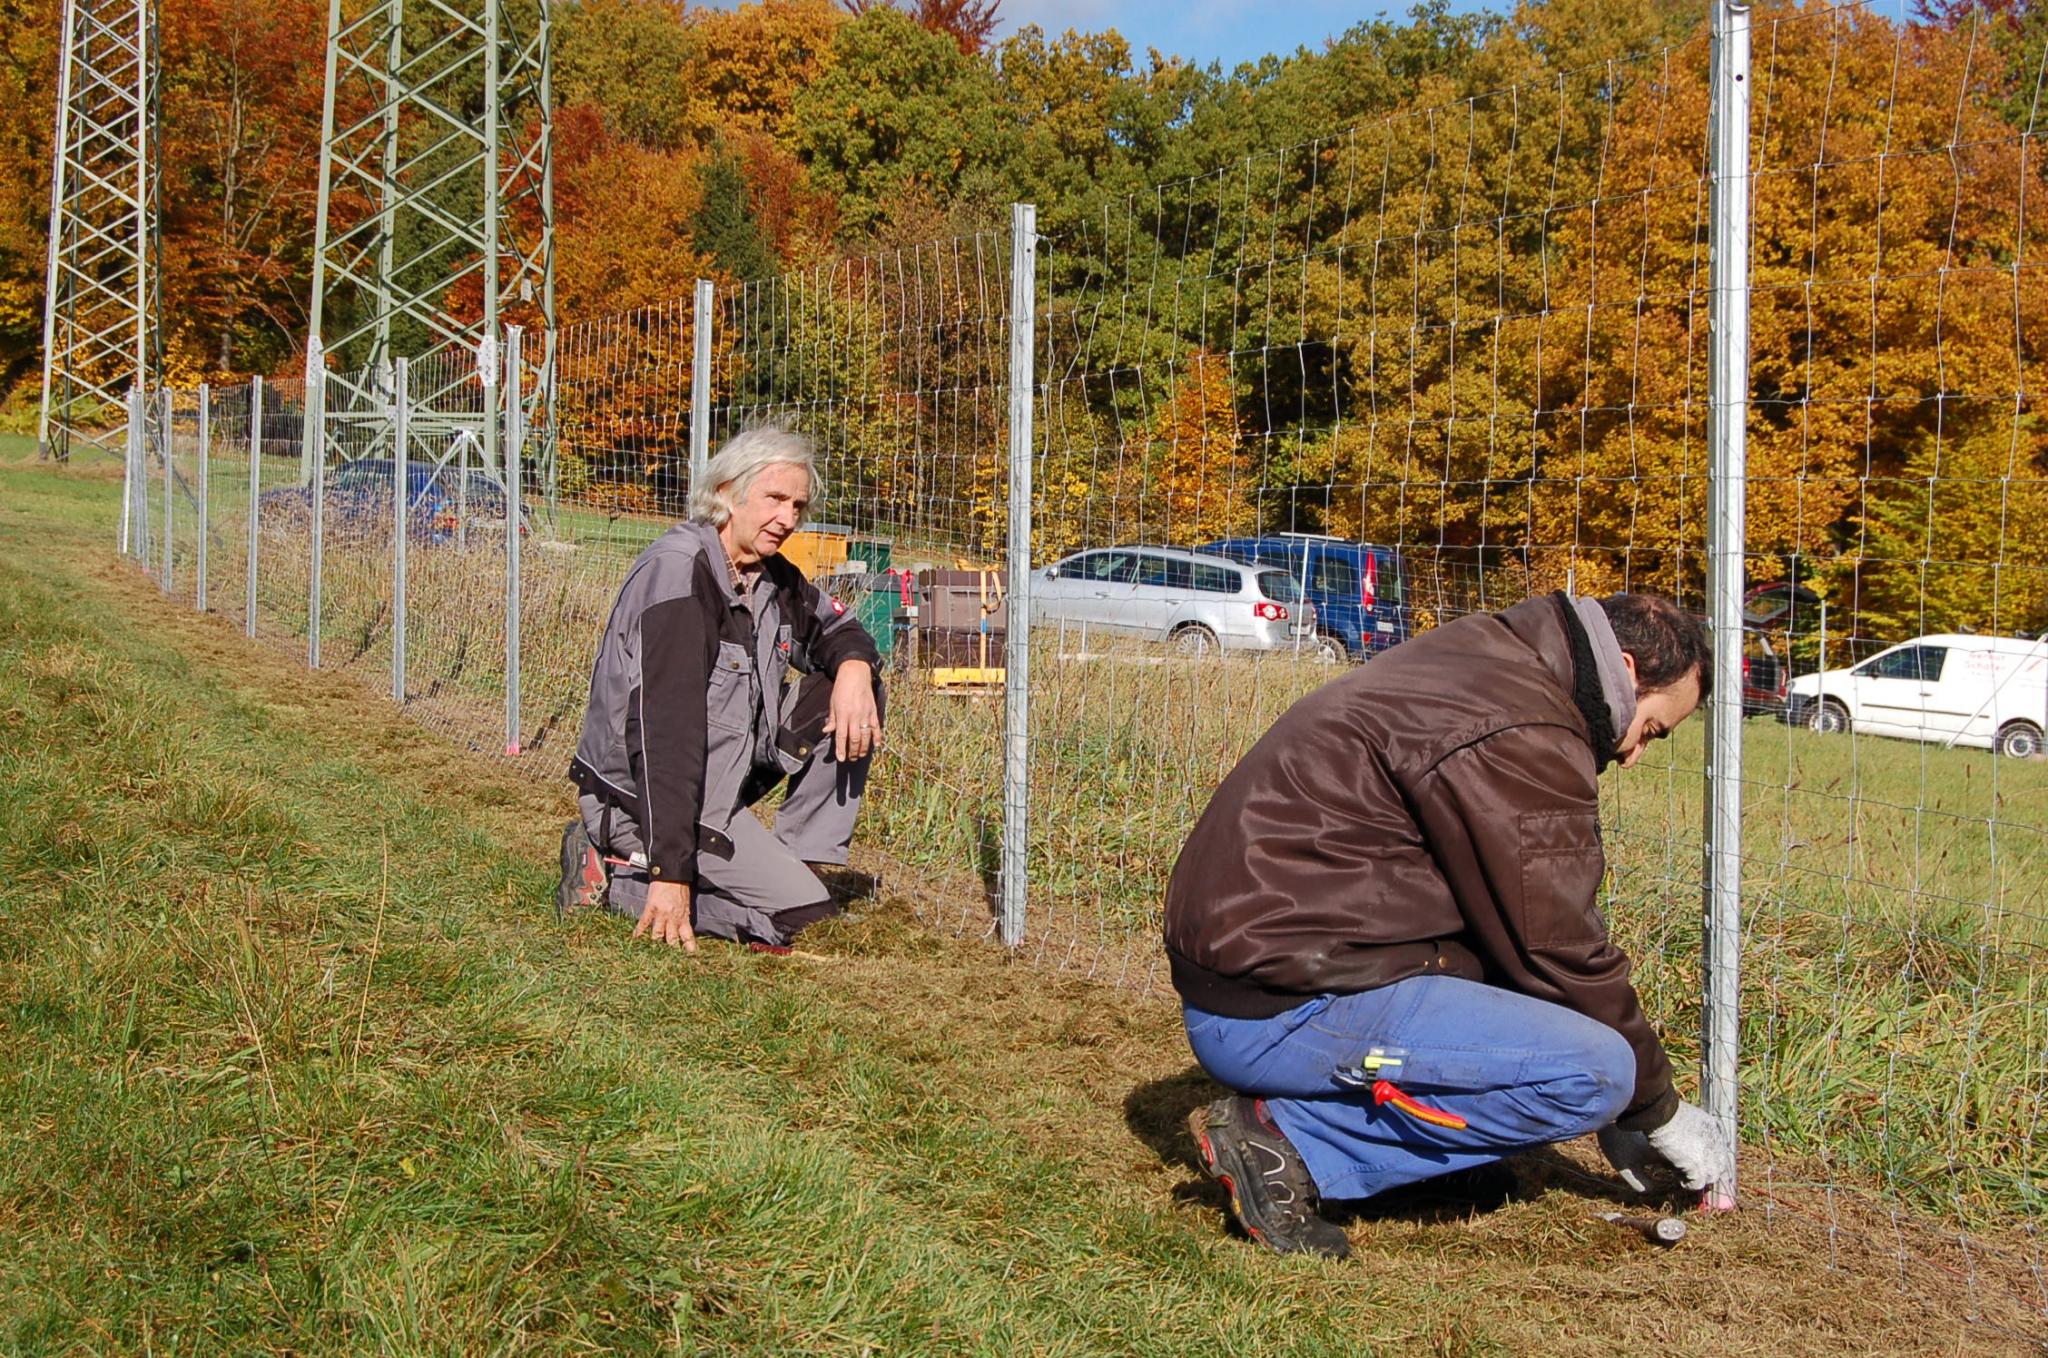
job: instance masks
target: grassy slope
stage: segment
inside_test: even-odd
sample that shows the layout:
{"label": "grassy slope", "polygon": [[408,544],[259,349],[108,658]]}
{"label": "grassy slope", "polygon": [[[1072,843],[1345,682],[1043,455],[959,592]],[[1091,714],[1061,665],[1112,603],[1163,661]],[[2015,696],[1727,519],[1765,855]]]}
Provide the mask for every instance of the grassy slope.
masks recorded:
{"label": "grassy slope", "polygon": [[[693,960],[629,944],[613,921],[552,919],[550,847],[565,799],[442,747],[350,681],[302,672],[163,602],[106,550],[114,468],[0,469],[0,1008],[0,1350],[25,1352],[498,1351],[1513,1353],[1986,1353],[2007,1341],[1961,1324],[1954,1294],[1909,1302],[1886,1273],[1828,1272],[1817,1232],[1758,1214],[1696,1224],[1693,1240],[1665,1255],[1588,1218],[1607,1203],[1561,1186],[1471,1220],[1417,1212],[1356,1223],[1359,1257],[1344,1265],[1270,1258],[1222,1234],[1217,1197],[1190,1172],[1179,1116],[1214,1091],[1192,1073],[1170,1009],[1008,964],[987,949],[934,943],[890,903],[806,937],[810,956],[775,961],[714,947]],[[1578,1182],[1542,1159],[1523,1168],[1530,1189]]]}

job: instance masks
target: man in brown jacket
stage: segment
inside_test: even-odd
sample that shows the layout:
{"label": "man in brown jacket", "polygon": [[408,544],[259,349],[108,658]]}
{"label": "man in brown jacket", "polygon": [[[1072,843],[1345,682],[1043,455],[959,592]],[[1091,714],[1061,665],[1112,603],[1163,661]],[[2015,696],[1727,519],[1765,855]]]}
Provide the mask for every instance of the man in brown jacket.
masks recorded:
{"label": "man in brown jacket", "polygon": [[1670,1065],[1629,981],[1630,960],[1612,944],[1597,902],[1605,867],[1598,820],[1598,773],[1611,762],[1627,768],[1703,702],[1711,672],[1699,623],[1667,600],[1627,593],[1596,601],[1556,595],[1456,621],[1410,640],[1296,703],[1226,777],[1184,847],[1168,889],[1164,937],[1192,1049],[1206,1071],[1238,1094],[1198,1111],[1191,1120],[1207,1169],[1227,1186],[1239,1223],[1271,1249],[1345,1255],[1345,1233],[1316,1214],[1319,1198],[1358,1198],[1597,1130],[1614,1163],[1630,1175],[1654,1153],[1697,1189],[1729,1177],[1733,1154],[1714,1120],[1675,1094]]}

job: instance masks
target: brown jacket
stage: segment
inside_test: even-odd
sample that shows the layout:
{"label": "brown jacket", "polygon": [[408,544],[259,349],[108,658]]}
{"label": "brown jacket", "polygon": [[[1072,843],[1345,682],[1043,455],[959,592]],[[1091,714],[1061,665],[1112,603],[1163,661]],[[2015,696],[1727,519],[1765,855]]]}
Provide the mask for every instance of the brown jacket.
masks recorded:
{"label": "brown jacket", "polygon": [[1360,992],[1422,974],[1458,975],[1563,1005],[1616,1029],[1635,1050],[1638,1079],[1623,1125],[1656,1126],[1676,1107],[1669,1062],[1630,985],[1630,959],[1612,944],[1597,904],[1605,867],[1598,820],[1598,770],[1583,704],[1599,700],[1590,647],[1560,595],[1527,601],[1499,614],[1469,616],[1420,636],[1302,699],[1279,720],[1222,783],[1181,853],[1168,889],[1164,935],[1177,990],[1195,1008],[1238,1017],[1271,1017],[1319,994]]}

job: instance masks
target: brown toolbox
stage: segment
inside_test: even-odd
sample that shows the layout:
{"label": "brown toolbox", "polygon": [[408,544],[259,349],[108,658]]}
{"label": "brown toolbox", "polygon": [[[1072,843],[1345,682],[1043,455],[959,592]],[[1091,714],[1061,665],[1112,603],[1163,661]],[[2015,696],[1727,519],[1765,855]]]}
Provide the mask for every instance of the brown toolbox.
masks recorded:
{"label": "brown toolbox", "polygon": [[935,569],[918,572],[919,615],[917,621],[918,663],[926,668],[1002,670],[1007,629],[1007,592],[1002,571],[982,570]]}

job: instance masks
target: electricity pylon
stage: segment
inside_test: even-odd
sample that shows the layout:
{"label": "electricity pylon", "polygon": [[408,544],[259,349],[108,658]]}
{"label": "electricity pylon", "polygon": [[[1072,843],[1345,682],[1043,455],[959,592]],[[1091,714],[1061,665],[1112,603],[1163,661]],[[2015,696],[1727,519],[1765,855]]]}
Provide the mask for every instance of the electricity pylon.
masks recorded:
{"label": "electricity pylon", "polygon": [[308,420],[304,454],[309,477],[315,459],[371,453],[394,457],[389,375],[393,358],[411,359],[414,439],[446,448],[466,428],[492,459],[500,448],[503,326],[518,323],[526,332],[521,382],[528,456],[553,469],[554,283],[549,0],[330,0],[316,240],[307,362],[326,365],[321,418]]}
{"label": "electricity pylon", "polygon": [[153,0],[65,0],[63,8],[44,324],[44,371],[38,430],[38,456],[63,460],[76,442],[117,453],[126,438],[126,395],[129,385],[152,386],[160,370],[156,157],[158,80],[156,16]]}

